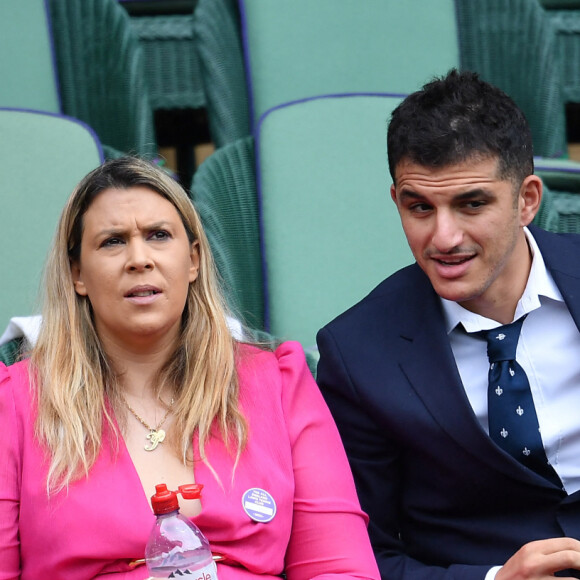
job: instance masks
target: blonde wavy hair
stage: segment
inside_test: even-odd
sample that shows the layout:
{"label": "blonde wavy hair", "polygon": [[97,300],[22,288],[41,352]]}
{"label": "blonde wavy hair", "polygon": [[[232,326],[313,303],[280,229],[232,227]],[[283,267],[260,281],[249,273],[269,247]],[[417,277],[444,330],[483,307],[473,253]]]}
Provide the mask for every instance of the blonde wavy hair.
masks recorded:
{"label": "blonde wavy hair", "polygon": [[63,210],[45,269],[43,322],[38,341],[30,356],[31,377],[38,409],[36,435],[47,448],[50,458],[47,485],[48,492],[61,490],[80,477],[87,476],[103,445],[103,432],[108,426],[118,438],[114,413],[122,407],[119,383],[96,332],[89,299],[75,293],[70,263],[79,259],[84,215],[98,194],[110,188],[144,187],[154,191],[172,203],[180,215],[190,241],[199,243],[200,265],[198,278],[190,284],[182,321],[180,338],[173,354],[158,374],[158,389],[169,386],[174,394],[175,434],[172,444],[185,464],[192,453],[192,440],[195,433],[199,441],[196,459],[207,461],[204,451],[214,420],[227,446],[235,446],[237,459],[246,442],[247,425],[239,407],[239,390],[235,366],[236,342],[231,336],[226,319],[227,308],[219,290],[211,252],[198,215],[185,191],[165,172],[147,162],[136,158],[126,157],[104,163],[85,177],[74,190]]}

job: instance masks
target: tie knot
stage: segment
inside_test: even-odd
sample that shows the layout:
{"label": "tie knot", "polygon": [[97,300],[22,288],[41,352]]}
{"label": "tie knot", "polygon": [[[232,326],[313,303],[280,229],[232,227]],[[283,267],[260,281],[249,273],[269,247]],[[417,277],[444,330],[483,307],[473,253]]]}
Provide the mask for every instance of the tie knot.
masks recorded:
{"label": "tie knot", "polygon": [[515,360],[516,356],[516,351],[521,329],[525,316],[512,323],[492,329],[483,333],[487,341],[487,350],[490,363],[506,360]]}

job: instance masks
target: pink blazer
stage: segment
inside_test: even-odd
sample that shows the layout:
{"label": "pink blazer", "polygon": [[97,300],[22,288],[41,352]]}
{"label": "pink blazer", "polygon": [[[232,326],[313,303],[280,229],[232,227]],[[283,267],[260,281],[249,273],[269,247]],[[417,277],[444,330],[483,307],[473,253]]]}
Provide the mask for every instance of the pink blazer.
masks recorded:
{"label": "pink blazer", "polygon": [[[194,520],[210,541],[213,551],[226,555],[230,563],[217,565],[219,580],[243,580],[253,578],[272,578],[285,572],[289,580],[304,580],[316,577],[380,578],[366,531],[367,516],[361,512],[346,457],[336,427],[307,367],[299,343],[284,343],[273,353],[242,345],[239,367],[241,404],[250,427],[249,441],[232,480],[233,461],[219,438],[212,438],[207,447],[208,458],[221,479],[221,486],[204,463],[195,463],[195,481],[203,484],[202,513]],[[155,518],[122,438],[116,454],[106,435],[104,447],[88,478],[74,482],[67,491],[48,497],[46,490],[47,460],[34,435],[35,412],[31,401],[26,361],[9,367],[0,366],[0,422],[3,432],[0,444],[0,580],[83,580],[115,574],[114,578],[142,579],[149,576],[144,565],[131,570],[128,563],[144,557],[144,547]],[[253,488],[264,490],[272,497],[275,514],[270,522],[255,522],[250,516],[252,502],[243,504],[244,493]]]}

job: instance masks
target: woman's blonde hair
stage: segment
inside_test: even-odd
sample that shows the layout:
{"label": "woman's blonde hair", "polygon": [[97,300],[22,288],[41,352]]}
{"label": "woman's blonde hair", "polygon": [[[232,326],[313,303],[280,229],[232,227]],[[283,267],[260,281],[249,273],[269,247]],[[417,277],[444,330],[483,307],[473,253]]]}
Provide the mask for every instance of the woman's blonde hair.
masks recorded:
{"label": "woman's blonde hair", "polygon": [[119,383],[96,333],[89,299],[75,293],[70,263],[79,260],[84,215],[98,194],[109,188],[122,189],[144,187],[154,191],[172,203],[182,219],[190,243],[198,241],[200,260],[199,276],[190,284],[182,321],[180,338],[172,357],[159,372],[158,389],[168,385],[173,391],[175,420],[172,432],[180,434],[172,442],[185,463],[191,452],[192,438],[197,432],[199,444],[199,459],[206,461],[204,450],[214,419],[226,444],[235,444],[238,458],[246,440],[247,426],[239,407],[237,377],[235,367],[236,344],[227,326],[226,307],[219,291],[211,252],[198,215],[185,191],[166,173],[148,162],[126,156],[105,163],[87,175],[76,187],[62,212],[45,270],[45,291],[43,309],[43,322],[38,341],[31,354],[31,375],[38,407],[36,434],[48,449],[50,460],[47,484],[49,491],[58,491],[77,478],[88,474],[102,447],[104,428],[118,435],[113,414],[121,405]]}

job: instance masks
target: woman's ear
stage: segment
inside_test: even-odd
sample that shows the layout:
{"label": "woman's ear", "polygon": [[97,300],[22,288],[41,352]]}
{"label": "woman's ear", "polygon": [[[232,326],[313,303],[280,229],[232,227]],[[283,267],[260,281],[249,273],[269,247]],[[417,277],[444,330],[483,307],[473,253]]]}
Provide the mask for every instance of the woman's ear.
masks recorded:
{"label": "woman's ear", "polygon": [[86,288],[81,278],[81,269],[79,263],[76,261],[71,262],[71,271],[75,292],[79,295],[83,296],[87,296]]}
{"label": "woman's ear", "polygon": [[190,269],[189,282],[192,283],[196,280],[199,274],[200,259],[199,250],[199,241],[195,240],[191,245],[190,258],[191,262]]}

